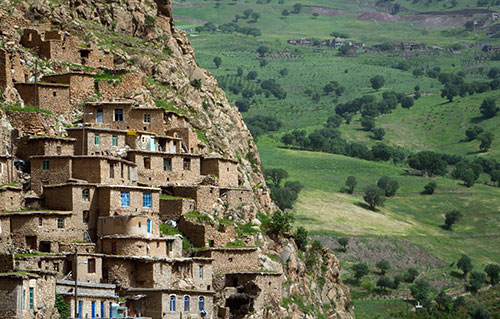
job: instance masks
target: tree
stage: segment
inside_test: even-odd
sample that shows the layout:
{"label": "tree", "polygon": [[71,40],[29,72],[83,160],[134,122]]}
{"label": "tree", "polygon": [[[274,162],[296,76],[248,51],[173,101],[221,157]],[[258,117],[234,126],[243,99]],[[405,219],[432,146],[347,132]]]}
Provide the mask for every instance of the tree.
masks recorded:
{"label": "tree", "polygon": [[249,109],[250,105],[248,101],[246,100],[237,100],[235,103],[235,104],[240,112],[247,112]]}
{"label": "tree", "polygon": [[341,247],[342,247],[342,251],[346,252],[347,246],[349,242],[349,238],[347,237],[341,237],[337,239],[338,242]]}
{"label": "tree", "polygon": [[384,77],[380,75],[373,76],[370,80],[371,85],[373,89],[378,90],[384,85],[385,81]]}
{"label": "tree", "polygon": [[243,74],[243,69],[240,67],[238,67],[237,72],[237,76],[241,77]]}
{"label": "tree", "polygon": [[485,119],[488,119],[493,117],[498,113],[499,109],[496,105],[496,101],[492,98],[488,98],[484,99],[480,107],[480,111]]}
{"label": "tree", "polygon": [[349,176],[346,181],[345,184],[347,186],[349,194],[353,194],[355,186],[357,185],[357,181],[355,177],[353,176]]}
{"label": "tree", "polygon": [[299,14],[302,9],[302,4],[300,3],[295,3],[292,8],[293,8],[292,13],[297,14]]}
{"label": "tree", "polygon": [[491,285],[495,285],[499,282],[500,270],[500,266],[497,264],[488,264],[485,268],[484,270],[486,274],[490,277],[490,281]]}
{"label": "tree", "polygon": [[387,271],[391,269],[391,267],[388,261],[384,259],[382,259],[376,263],[376,267],[378,268],[381,275],[385,275]]}
{"label": "tree", "polygon": [[375,129],[375,121],[373,118],[369,117],[363,117],[361,120],[361,125],[365,131],[371,131],[374,127]]}
{"label": "tree", "polygon": [[497,184],[500,188],[500,170],[494,170],[490,172],[490,178],[493,183],[497,183]]}
{"label": "tree", "polygon": [[255,12],[254,12],[251,14],[253,21],[257,22],[257,21],[261,16],[259,13]]}
{"label": "tree", "polygon": [[263,57],[270,52],[269,48],[265,46],[259,46],[256,51],[260,56],[261,57]]}
{"label": "tree", "polygon": [[288,72],[287,68],[284,68],[279,71],[280,75],[284,77],[285,76],[289,73]]}
{"label": "tree", "polygon": [[58,310],[60,317],[60,318],[64,319],[69,317],[70,315],[70,308],[68,304],[65,301],[63,296],[59,294],[56,294],[55,303],[54,307]]}
{"label": "tree", "polygon": [[287,133],[283,135],[281,139],[282,142],[287,145],[294,145],[296,142],[295,137],[294,135],[290,133]]}
{"label": "tree", "polygon": [[500,69],[496,67],[492,67],[487,74],[487,76],[491,79],[495,79],[500,76]]}
{"label": "tree", "polygon": [[486,275],[482,272],[471,272],[469,283],[467,287],[468,290],[472,292],[477,292],[486,282]]}
{"label": "tree", "polygon": [[269,169],[265,169],[264,172],[265,177],[271,179],[272,182],[275,187],[279,187],[281,183],[282,180],[288,177],[288,173],[286,170],[279,168],[273,168]]}
{"label": "tree", "polygon": [[493,141],[494,137],[493,133],[489,132],[484,132],[480,134],[479,134],[477,138],[480,142],[480,143],[479,147],[481,151],[485,152],[489,150]]}
{"label": "tree", "polygon": [[414,105],[414,99],[410,97],[406,96],[408,97],[404,97],[401,101],[401,104],[403,108],[408,109]]}
{"label": "tree", "polygon": [[390,197],[394,196],[399,186],[398,182],[395,180],[386,176],[382,176],[377,182],[377,186],[383,190],[384,190],[385,195],[386,197]]}
{"label": "tree", "polygon": [[243,17],[244,19],[248,19],[253,12],[253,9],[249,9],[251,8],[244,10],[243,13]]}
{"label": "tree", "polygon": [[381,206],[384,202],[385,200],[384,195],[384,191],[377,186],[372,184],[366,186],[365,190],[365,194],[363,198],[368,204],[371,210],[375,210],[376,206]]}
{"label": "tree", "polygon": [[344,119],[343,117],[337,114],[328,117],[326,126],[330,128],[339,128],[342,123]]}
{"label": "tree", "polygon": [[361,278],[369,273],[369,270],[368,265],[367,265],[363,263],[357,263],[359,264],[355,264],[352,269],[354,272],[354,276],[357,282],[359,282]]}
{"label": "tree", "polygon": [[278,235],[283,234],[289,232],[292,228],[293,217],[291,214],[280,212],[282,211],[278,210],[276,211],[275,211],[269,224],[269,232],[272,234]]}
{"label": "tree", "polygon": [[349,46],[345,45],[344,45],[339,48],[339,54],[343,56],[345,56],[349,54]]}
{"label": "tree", "polygon": [[465,24],[465,29],[468,31],[473,31],[474,29],[474,21],[467,21]]}
{"label": "tree", "polygon": [[453,211],[446,213],[445,218],[445,223],[444,228],[448,230],[452,230],[452,227],[462,216],[461,212],[457,210],[453,210]]}
{"label": "tree", "polygon": [[476,307],[478,308],[474,308],[469,311],[469,315],[473,318],[471,319],[489,319],[491,315],[489,311],[481,307]]}
{"label": "tree", "polygon": [[301,227],[298,227],[295,233],[294,240],[299,250],[300,250],[304,251],[306,247],[307,243],[308,232],[307,231],[304,227],[300,226]]}
{"label": "tree", "polygon": [[222,60],[221,58],[217,56],[217,58],[216,56],[213,60],[214,64],[215,62],[216,68],[219,68],[220,64],[221,66]]}
{"label": "tree", "polygon": [[446,173],[447,163],[443,159],[441,155],[430,151],[422,151],[409,157],[408,163],[411,168],[421,170],[424,174],[433,175],[443,175]]}
{"label": "tree", "polygon": [[430,182],[424,186],[424,194],[426,194],[430,195],[434,194],[435,190],[437,186],[436,182],[434,181],[432,181]]}
{"label": "tree", "polygon": [[372,130],[373,135],[376,140],[382,140],[385,135],[385,130],[382,128],[376,128]]}
{"label": "tree", "polygon": [[430,284],[426,281],[422,279],[420,279],[414,282],[416,283],[410,287],[410,290],[413,297],[419,302],[423,303],[427,303],[429,294],[431,289]]}
{"label": "tree", "polygon": [[384,291],[388,288],[391,288],[393,285],[393,283],[391,279],[385,276],[381,276],[377,281],[376,285],[379,287],[381,287]]}
{"label": "tree", "polygon": [[463,254],[456,264],[458,269],[462,270],[463,274],[463,277],[466,278],[468,273],[473,269],[473,266],[471,260],[467,255]]}
{"label": "tree", "polygon": [[371,152],[373,156],[373,159],[377,161],[388,161],[391,157],[393,153],[393,149],[389,145],[379,142],[372,147]]}
{"label": "tree", "polygon": [[434,299],[438,306],[438,309],[441,311],[447,312],[451,311],[452,307],[453,300],[450,296],[446,294],[444,290],[441,290],[437,296]]}
{"label": "tree", "polygon": [[312,13],[313,19],[316,19],[319,15],[319,13],[318,12],[314,12]]}
{"label": "tree", "polygon": [[472,141],[472,140],[476,139],[479,134],[483,133],[483,128],[478,126],[468,127],[465,133],[468,141]]}
{"label": "tree", "polygon": [[195,26],[195,31],[199,33],[202,33],[200,32],[205,31],[205,28],[202,26],[197,26],[196,28]]}
{"label": "tree", "polygon": [[260,67],[265,67],[268,63],[269,62],[263,59],[259,62]]}
{"label": "tree", "polygon": [[247,75],[247,80],[254,80],[256,79],[258,74],[257,73],[256,71],[250,71]]}
{"label": "tree", "polygon": [[412,283],[416,278],[419,274],[418,270],[414,268],[410,268],[405,272],[404,277],[405,282],[410,283]]}
{"label": "tree", "polygon": [[286,19],[287,15],[288,17],[290,13],[289,12],[287,9],[284,9],[282,12],[282,14]]}

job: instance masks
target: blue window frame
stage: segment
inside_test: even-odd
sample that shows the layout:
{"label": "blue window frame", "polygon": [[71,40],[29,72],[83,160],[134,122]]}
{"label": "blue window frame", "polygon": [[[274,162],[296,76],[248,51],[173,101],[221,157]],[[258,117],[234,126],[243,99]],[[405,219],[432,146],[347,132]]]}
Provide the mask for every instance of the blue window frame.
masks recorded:
{"label": "blue window frame", "polygon": [[150,233],[151,233],[151,220],[147,220],[147,232]]}
{"label": "blue window frame", "polygon": [[102,123],[103,121],[103,110],[101,109],[97,109],[96,116],[96,122]]}
{"label": "blue window frame", "polygon": [[152,194],[150,193],[143,193],[143,208],[152,208]]}
{"label": "blue window frame", "polygon": [[205,304],[205,300],[204,297],[200,296],[199,299],[199,311],[202,312],[204,311]]}
{"label": "blue window frame", "polygon": [[93,301],[91,303],[91,318],[96,318],[96,303],[97,302]]}
{"label": "blue window frame", "polygon": [[101,318],[104,318],[105,316],[105,306],[104,301],[101,301]]}
{"label": "blue window frame", "polygon": [[199,278],[203,278],[203,266],[200,265],[199,268]]}
{"label": "blue window frame", "polygon": [[172,295],[171,297],[170,295],[170,312],[175,312],[175,309],[176,297]]}
{"label": "blue window frame", "polygon": [[82,318],[83,314],[83,301],[79,301],[78,304],[78,318]]}
{"label": "blue window frame", "polygon": [[163,161],[163,165],[164,171],[172,171],[172,163],[171,158],[164,158]]}
{"label": "blue window frame", "polygon": [[29,309],[32,310],[34,309],[34,288],[30,287],[29,290]]}
{"label": "blue window frame", "polygon": [[42,163],[42,169],[45,170],[49,170],[50,168],[50,161],[48,160],[43,160]]}
{"label": "blue window frame", "polygon": [[130,193],[125,191],[121,191],[121,207],[129,207],[130,205]]}
{"label": "blue window frame", "polygon": [[189,312],[190,310],[190,298],[189,296],[185,296],[184,299],[184,312]]}
{"label": "blue window frame", "polygon": [[113,147],[117,147],[118,145],[118,137],[116,136],[112,136],[112,145]]}
{"label": "blue window frame", "polygon": [[100,145],[100,134],[95,134],[94,139],[95,146],[96,145]]}

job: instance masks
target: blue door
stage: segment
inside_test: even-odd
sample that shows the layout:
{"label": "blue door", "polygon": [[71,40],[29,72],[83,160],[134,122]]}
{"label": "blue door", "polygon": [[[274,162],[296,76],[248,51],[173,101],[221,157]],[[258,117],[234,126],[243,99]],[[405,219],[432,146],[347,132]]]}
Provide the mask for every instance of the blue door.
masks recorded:
{"label": "blue door", "polygon": [[104,318],[105,316],[105,308],[104,303],[105,302],[101,301],[101,318]]}
{"label": "blue door", "polygon": [[83,301],[79,301],[78,304],[78,318],[82,318],[83,306]]}
{"label": "blue door", "polygon": [[95,301],[92,301],[91,304],[91,318],[96,318],[96,305]]}

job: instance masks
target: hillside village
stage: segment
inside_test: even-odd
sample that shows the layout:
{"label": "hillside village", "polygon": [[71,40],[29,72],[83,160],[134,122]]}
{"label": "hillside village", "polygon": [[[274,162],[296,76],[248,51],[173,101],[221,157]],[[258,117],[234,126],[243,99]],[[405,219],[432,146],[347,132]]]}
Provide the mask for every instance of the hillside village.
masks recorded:
{"label": "hillside village", "polygon": [[[242,185],[236,160],[205,152],[206,145],[199,140],[186,117],[161,108],[142,105],[133,100],[120,98],[119,93],[144,81],[139,74],[127,74],[119,84],[94,80],[95,74],[73,67],[70,71],[36,78],[36,71],[24,67],[18,56],[0,48],[0,88],[6,92],[16,89],[26,106],[43,109],[69,119],[73,106],[83,103],[83,112],[79,126],[67,128],[63,136],[20,135],[9,145],[5,145],[0,158],[0,311],[0,318],[53,318],[56,294],[63,296],[70,309],[70,316],[81,318],[139,317],[144,318],[241,318],[248,313],[281,302],[282,272],[278,269],[263,269],[259,263],[258,248],[252,240],[236,243],[237,234],[230,215],[236,212],[248,220],[256,220],[254,191]],[[114,68],[112,56],[101,52],[95,45],[85,46],[76,39],[56,30],[40,28],[25,28],[20,42],[44,59],[94,67],[108,74],[120,74],[121,70]],[[196,248],[189,255],[183,248],[183,235],[165,235],[163,225],[176,226]],[[86,102],[96,89],[101,98],[98,102]]]}

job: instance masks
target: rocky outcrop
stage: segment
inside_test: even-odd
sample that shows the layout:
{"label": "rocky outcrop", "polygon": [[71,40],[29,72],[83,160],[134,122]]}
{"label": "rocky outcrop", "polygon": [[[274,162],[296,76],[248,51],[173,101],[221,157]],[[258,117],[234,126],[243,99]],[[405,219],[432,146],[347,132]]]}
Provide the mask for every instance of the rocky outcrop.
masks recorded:
{"label": "rocky outcrop", "polygon": [[[202,142],[206,143],[205,153],[215,153],[238,160],[242,186],[251,188],[255,191],[256,206],[259,211],[271,212],[277,209],[270,199],[268,190],[260,167],[261,163],[256,145],[238,110],[228,103],[224,91],[219,88],[216,79],[209,73],[196,65],[194,52],[185,33],[175,28],[172,18],[172,9],[169,1],[161,0],[72,0],[62,3],[46,0],[35,0],[31,5],[21,0],[15,8],[8,3],[0,5],[15,21],[29,21],[35,27],[43,21],[58,25],[67,33],[79,36],[81,40],[100,43],[101,50],[113,52],[116,67],[144,78],[145,86],[123,93],[143,104],[155,105],[162,100],[167,109],[185,115]],[[307,268],[292,238],[272,239],[261,235],[257,240],[262,243],[259,261],[263,270],[284,272],[283,295],[285,299],[282,304],[271,305],[265,309],[256,309],[250,318],[317,318],[319,314],[331,318],[351,318],[349,290],[340,282],[338,260],[326,251],[320,253],[314,264]],[[9,111],[0,115],[3,127],[37,135],[57,135],[60,131],[60,122],[47,114]],[[40,65],[41,74],[54,70],[63,71],[68,65]],[[4,35],[6,41],[15,41],[16,32]],[[74,108],[74,120],[78,118],[79,110]],[[20,49],[29,61],[31,54]],[[306,311],[303,306],[310,306],[311,311]],[[276,262],[281,257],[282,263]]]}

